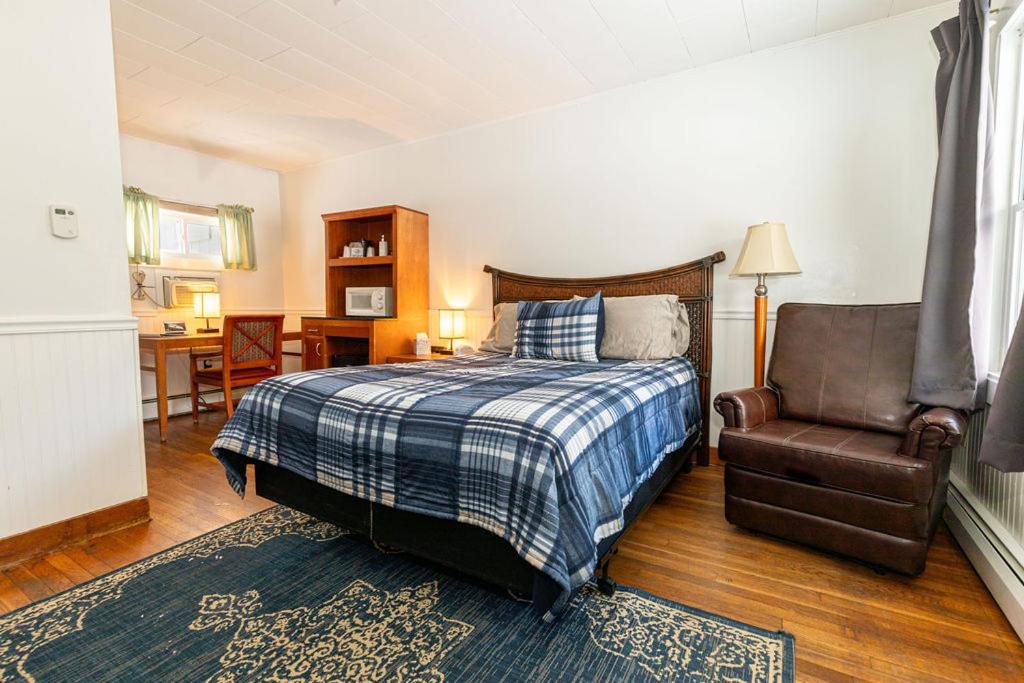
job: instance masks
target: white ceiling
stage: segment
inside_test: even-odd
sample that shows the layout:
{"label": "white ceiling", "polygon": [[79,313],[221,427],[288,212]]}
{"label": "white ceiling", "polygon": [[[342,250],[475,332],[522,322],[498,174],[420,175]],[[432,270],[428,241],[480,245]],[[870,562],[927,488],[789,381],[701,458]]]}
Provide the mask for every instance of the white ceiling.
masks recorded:
{"label": "white ceiling", "polygon": [[607,89],[939,3],[944,0],[111,0],[120,128],[124,132],[282,171],[399,141],[413,140],[563,102]]}

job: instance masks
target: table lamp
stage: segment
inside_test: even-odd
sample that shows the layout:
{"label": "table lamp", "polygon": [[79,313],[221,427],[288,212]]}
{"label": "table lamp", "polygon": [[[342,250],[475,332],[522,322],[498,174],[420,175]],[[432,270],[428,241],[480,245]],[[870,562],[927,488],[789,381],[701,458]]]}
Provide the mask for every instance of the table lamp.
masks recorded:
{"label": "table lamp", "polygon": [[449,343],[449,352],[453,351],[453,343],[455,339],[460,339],[465,337],[465,311],[460,309],[439,309],[439,337],[442,339],[447,339]]}
{"label": "table lamp", "polygon": [[745,239],[736,264],[729,276],[757,276],[757,285],[755,289],[755,308],[754,387],[761,387],[764,382],[765,343],[767,320],[767,290],[765,279],[767,275],[780,274],[796,274],[801,272],[790,245],[784,223],[774,222],[766,222],[747,227]]}
{"label": "table lamp", "polygon": [[210,318],[220,318],[220,306],[219,293],[213,292],[197,292],[194,296],[194,318],[202,318],[206,320],[206,328],[201,328],[196,331],[199,333],[217,333],[220,329],[210,326]]}

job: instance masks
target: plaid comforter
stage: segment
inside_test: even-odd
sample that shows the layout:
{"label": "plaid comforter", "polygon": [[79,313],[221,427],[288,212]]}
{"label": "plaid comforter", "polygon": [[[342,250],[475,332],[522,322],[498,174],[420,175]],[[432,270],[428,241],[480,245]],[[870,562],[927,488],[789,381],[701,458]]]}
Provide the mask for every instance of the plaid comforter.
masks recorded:
{"label": "plaid comforter", "polygon": [[484,353],[438,361],[332,369],[283,375],[266,380],[249,390],[211,448],[224,465],[231,485],[241,495],[245,488],[245,457],[270,463],[350,495],[404,510],[476,525],[507,540],[525,560],[555,581],[561,592],[546,618],[558,613],[572,592],[594,573],[598,542],[622,529],[624,509],[642,483],[652,474],[667,453],[679,447],[701,425],[696,374],[688,360],[579,362],[521,359]]}

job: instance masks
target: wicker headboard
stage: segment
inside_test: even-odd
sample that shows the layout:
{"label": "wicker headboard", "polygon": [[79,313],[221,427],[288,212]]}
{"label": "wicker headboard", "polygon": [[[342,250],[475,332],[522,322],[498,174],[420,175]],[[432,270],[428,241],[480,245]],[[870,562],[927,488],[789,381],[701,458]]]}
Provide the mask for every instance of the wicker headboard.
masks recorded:
{"label": "wicker headboard", "polygon": [[689,350],[686,354],[696,369],[699,377],[702,415],[702,439],[698,454],[698,464],[708,465],[709,452],[708,448],[712,339],[713,267],[725,259],[724,252],[717,252],[704,258],[656,271],[626,275],[589,278],[558,278],[523,275],[484,266],[484,271],[492,275],[493,303],[570,298],[574,295],[590,296],[599,291],[608,297],[656,294],[675,294],[687,307],[691,333]]}

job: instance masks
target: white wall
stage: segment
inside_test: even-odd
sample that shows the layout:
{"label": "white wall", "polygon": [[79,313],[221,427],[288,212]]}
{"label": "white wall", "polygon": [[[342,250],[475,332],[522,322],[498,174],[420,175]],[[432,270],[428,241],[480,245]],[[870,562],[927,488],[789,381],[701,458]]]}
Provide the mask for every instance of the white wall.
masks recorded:
{"label": "white wall", "polygon": [[[281,216],[278,172],[267,169],[217,158],[189,150],[148,140],[121,135],[121,165],[125,184],[136,186],[163,199],[211,207],[221,204],[242,204],[254,208],[253,220],[256,243],[257,271],[222,271],[221,307],[228,311],[279,309],[283,306]],[[153,306],[132,304],[137,314],[153,311]]]}
{"label": "white wall", "polygon": [[[146,495],[139,401],[137,335],[126,295],[127,262],[125,250],[109,7],[105,0],[52,0],[48,2],[4,2],[0,24],[0,81],[3,85],[3,122],[0,126],[0,240],[0,289],[4,294],[0,308],[0,537]],[[80,238],[65,241],[50,235],[47,206],[54,203],[74,205],[79,216]]]}
{"label": "white wall", "polygon": [[625,273],[662,267],[724,249],[729,259],[716,273],[714,391],[751,384],[752,280],[727,278],[747,225],[764,220],[785,220],[804,275],[770,279],[771,305],[794,300],[864,303],[918,300],[920,293],[935,155],[933,80],[937,60],[928,31],[956,9],[950,4],[611,91],[567,105],[414,143],[372,151],[283,174],[285,301],[290,310],[323,308],[323,241],[321,212],[400,202],[431,215],[431,307],[468,307],[485,320],[490,299],[489,280],[480,270],[484,263],[531,274],[577,276]]}
{"label": "white wall", "polygon": [[[258,267],[256,271],[220,270],[222,313],[281,312],[283,307],[281,208],[279,194],[279,174],[275,171],[213,157],[189,150],[143,139],[121,135],[121,160],[124,182],[164,199],[211,207],[220,204],[243,204],[254,208],[253,218]],[[165,319],[185,320],[191,329],[197,325],[191,311],[168,311],[159,309],[149,301],[132,302],[133,313],[140,318],[140,331],[159,332]],[[174,354],[169,359],[169,392],[172,396],[188,392],[187,354]],[[146,419],[155,417],[155,382],[152,373],[145,373],[142,377]],[[187,401],[179,400],[172,403],[172,413],[191,410]],[[127,301],[128,287],[126,282],[123,296]],[[158,284],[151,275],[149,284]],[[297,320],[291,327],[298,329]]]}

